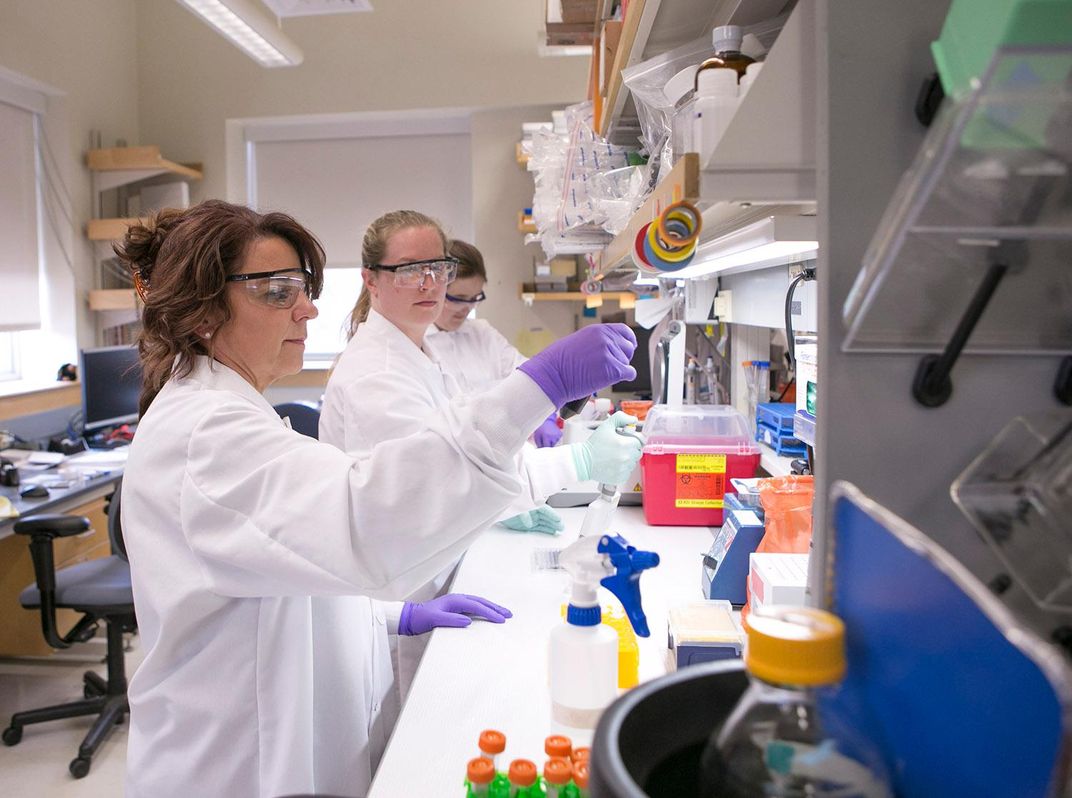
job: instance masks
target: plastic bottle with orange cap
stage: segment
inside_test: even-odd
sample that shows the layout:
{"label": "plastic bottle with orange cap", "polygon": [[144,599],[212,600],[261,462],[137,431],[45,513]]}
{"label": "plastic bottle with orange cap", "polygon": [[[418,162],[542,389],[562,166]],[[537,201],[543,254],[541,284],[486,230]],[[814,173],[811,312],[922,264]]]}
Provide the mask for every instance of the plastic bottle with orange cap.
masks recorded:
{"label": "plastic bottle with orange cap", "polygon": [[813,608],[774,605],[754,609],[745,623],[748,641],[744,661],[750,684],[724,724],[713,733],[701,757],[703,795],[737,798],[768,795],[804,795],[818,797],[889,798],[892,794],[884,761],[872,742],[838,719],[818,714],[819,691],[835,689],[845,673],[844,626],[838,616]]}
{"label": "plastic bottle with orange cap", "polygon": [[496,730],[489,729],[482,732],[478,740],[479,755],[468,762],[465,782],[467,798],[583,798],[587,796],[589,747],[573,747],[571,739],[565,735],[554,734],[545,738],[544,749],[547,758],[540,776],[533,761],[525,759],[513,759],[505,772],[497,771],[498,757],[506,748],[506,735]]}

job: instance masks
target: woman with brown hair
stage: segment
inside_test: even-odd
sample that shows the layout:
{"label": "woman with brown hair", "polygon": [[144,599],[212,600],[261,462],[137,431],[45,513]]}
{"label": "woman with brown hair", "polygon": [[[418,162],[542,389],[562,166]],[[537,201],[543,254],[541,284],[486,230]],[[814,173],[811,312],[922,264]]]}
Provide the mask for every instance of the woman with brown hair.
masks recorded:
{"label": "woman with brown hair", "polygon": [[513,456],[555,403],[586,394],[627,374],[632,345],[621,339],[576,339],[484,394],[468,396],[408,439],[377,447],[361,460],[288,429],[262,394],[274,380],[301,370],[307,321],[317,315],[313,301],[322,286],[324,254],[316,239],[291,218],[211,200],[185,211],[166,211],[131,229],[115,251],[131,268],[145,306],[139,347],[145,378],[141,421],[130,450],[124,477],[122,519],[145,658],[131,681],[127,790],[128,796],[359,794],[363,751],[354,751],[354,742],[369,733],[359,688],[367,661],[356,629],[332,598],[360,594],[389,599],[404,597],[452,562],[520,491]]}

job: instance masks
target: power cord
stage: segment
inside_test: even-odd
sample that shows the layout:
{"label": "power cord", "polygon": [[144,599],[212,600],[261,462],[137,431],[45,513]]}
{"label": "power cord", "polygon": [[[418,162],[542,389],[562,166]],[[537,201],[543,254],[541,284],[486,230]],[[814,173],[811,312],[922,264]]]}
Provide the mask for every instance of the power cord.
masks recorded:
{"label": "power cord", "polygon": [[814,281],[816,277],[816,268],[814,262],[810,265],[803,264],[801,273],[792,280],[788,288],[785,301],[785,323],[788,351],[787,355],[791,369],[795,363],[795,351],[794,334],[792,326],[791,310],[794,293],[798,284],[804,281]]}

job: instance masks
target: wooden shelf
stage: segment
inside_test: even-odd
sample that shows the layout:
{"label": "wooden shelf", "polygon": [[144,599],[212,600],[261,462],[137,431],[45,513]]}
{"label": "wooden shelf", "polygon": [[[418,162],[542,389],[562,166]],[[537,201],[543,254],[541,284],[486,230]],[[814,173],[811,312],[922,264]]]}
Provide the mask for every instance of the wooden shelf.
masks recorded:
{"label": "wooden shelf", "polygon": [[604,274],[625,263],[631,258],[634,241],[641,227],[659,216],[666,207],[675,201],[684,200],[696,202],[700,196],[699,159],[695,153],[687,153],[675,165],[670,173],[656,188],[632,218],[627,228],[613,239],[600,255],[600,271]]}
{"label": "wooden shelf", "polygon": [[92,311],[132,310],[137,308],[139,304],[134,289],[99,289],[89,291],[89,306]]}
{"label": "wooden shelf", "polygon": [[175,180],[202,180],[201,164],[182,164],[167,160],[161,156],[159,147],[151,145],[136,147],[120,147],[89,150],[86,157],[87,164],[93,174],[95,192],[106,191],[152,178],[162,181]]}
{"label": "wooden shelf", "polygon": [[173,173],[188,179],[198,180],[202,179],[201,164],[186,165],[173,162],[162,157],[158,146],[150,145],[135,147],[120,147],[90,150],[87,154],[87,164],[92,171],[139,170],[161,170]]}
{"label": "wooden shelf", "polygon": [[91,219],[87,225],[87,237],[93,241],[112,241],[122,239],[126,233],[128,227],[134,224],[144,224],[145,218],[112,218],[108,219]]}
{"label": "wooden shelf", "polygon": [[584,302],[589,307],[600,307],[605,300],[617,301],[622,309],[629,309],[635,307],[637,296],[632,291],[610,292],[603,292],[595,294],[586,294],[582,292],[564,291],[558,292],[554,291],[536,292],[525,291],[522,285],[519,295],[527,303],[533,301],[549,301]]}

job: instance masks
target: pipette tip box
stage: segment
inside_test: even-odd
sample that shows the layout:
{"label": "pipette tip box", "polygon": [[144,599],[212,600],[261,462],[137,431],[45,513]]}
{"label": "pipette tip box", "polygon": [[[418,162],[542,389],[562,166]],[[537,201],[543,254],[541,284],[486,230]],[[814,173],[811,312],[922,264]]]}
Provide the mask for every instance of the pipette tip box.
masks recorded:
{"label": "pipette tip box", "polygon": [[673,661],[678,668],[710,661],[740,658],[743,646],[744,636],[734,618],[730,602],[721,600],[712,600],[691,603],[671,608],[668,615],[668,647]]}

